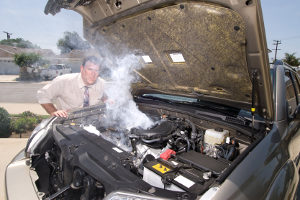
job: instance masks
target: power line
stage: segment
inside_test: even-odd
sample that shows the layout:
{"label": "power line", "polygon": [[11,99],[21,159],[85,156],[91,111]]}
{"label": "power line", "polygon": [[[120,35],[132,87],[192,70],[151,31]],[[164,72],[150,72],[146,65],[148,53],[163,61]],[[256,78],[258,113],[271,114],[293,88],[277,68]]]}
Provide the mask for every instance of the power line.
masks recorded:
{"label": "power line", "polygon": [[277,55],[277,51],[282,49],[278,49],[278,45],[282,43],[281,42],[280,40],[273,40],[275,43],[272,44],[276,46],[276,48],[272,50],[275,50],[275,61],[276,61]]}

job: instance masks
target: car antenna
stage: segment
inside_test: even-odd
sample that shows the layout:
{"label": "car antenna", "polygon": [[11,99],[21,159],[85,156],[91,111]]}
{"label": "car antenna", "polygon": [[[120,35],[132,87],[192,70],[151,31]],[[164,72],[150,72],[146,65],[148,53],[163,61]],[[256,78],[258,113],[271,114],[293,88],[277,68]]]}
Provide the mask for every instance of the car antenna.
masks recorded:
{"label": "car antenna", "polygon": [[256,110],[255,105],[255,98],[256,86],[257,74],[257,70],[254,70],[252,73],[252,103],[251,107],[252,123],[252,129],[251,140],[253,143],[254,139],[254,125],[255,121],[254,116]]}

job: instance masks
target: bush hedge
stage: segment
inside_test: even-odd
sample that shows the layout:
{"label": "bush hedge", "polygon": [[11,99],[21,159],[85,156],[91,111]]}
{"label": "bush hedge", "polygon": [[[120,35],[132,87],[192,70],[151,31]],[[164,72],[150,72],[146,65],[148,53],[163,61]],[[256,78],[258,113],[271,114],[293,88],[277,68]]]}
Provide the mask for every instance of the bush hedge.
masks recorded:
{"label": "bush hedge", "polygon": [[11,132],[10,125],[11,122],[9,114],[4,108],[0,107],[0,136],[1,138],[8,137],[10,136],[12,131]]}
{"label": "bush hedge", "polygon": [[12,131],[19,134],[24,133],[28,131],[32,131],[35,127],[35,126],[39,124],[43,118],[40,116],[38,116],[33,113],[29,111],[26,111],[18,115],[14,115],[14,116],[11,123],[11,127]]}

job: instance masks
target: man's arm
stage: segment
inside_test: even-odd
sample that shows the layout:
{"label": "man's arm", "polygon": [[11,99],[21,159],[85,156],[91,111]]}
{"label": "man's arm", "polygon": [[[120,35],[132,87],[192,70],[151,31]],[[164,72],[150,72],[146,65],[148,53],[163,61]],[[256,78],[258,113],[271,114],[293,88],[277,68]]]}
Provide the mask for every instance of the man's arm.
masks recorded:
{"label": "man's arm", "polygon": [[54,99],[61,94],[60,93],[60,92],[62,88],[62,82],[60,79],[56,78],[55,79],[46,85],[42,88],[37,91],[37,97],[38,101],[40,104],[46,111],[48,113],[52,116],[63,117],[67,117],[68,115],[67,111],[63,110],[57,110],[57,109],[52,102],[52,99]]}
{"label": "man's arm", "polygon": [[55,106],[51,103],[47,103],[45,104],[41,104],[41,105],[47,112],[48,113],[52,116],[63,117],[68,117],[68,115],[67,111],[63,110],[57,110]]}

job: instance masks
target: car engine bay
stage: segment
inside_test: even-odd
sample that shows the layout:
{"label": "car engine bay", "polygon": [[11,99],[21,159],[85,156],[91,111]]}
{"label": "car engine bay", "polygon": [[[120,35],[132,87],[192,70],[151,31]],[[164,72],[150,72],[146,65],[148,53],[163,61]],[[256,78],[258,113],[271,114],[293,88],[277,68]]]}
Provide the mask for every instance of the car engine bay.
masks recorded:
{"label": "car engine bay", "polygon": [[155,122],[154,126],[148,129],[133,128],[129,130],[119,129],[116,122],[107,122],[105,108],[94,107],[73,113],[66,119],[58,118],[53,122],[52,127],[36,153],[31,156],[31,167],[39,177],[36,183],[38,191],[44,193],[43,198],[49,199],[101,199],[113,191],[121,190],[174,199],[193,199],[207,191],[212,184],[223,180],[238,163],[243,154],[247,153],[254,142],[252,142],[250,128],[233,128],[238,126],[222,123],[216,123],[216,120],[209,120],[172,109],[163,109],[156,105],[147,105],[141,104],[138,108]]}

